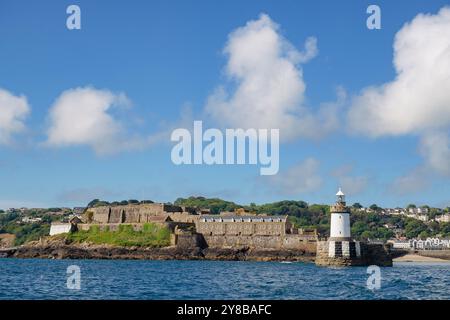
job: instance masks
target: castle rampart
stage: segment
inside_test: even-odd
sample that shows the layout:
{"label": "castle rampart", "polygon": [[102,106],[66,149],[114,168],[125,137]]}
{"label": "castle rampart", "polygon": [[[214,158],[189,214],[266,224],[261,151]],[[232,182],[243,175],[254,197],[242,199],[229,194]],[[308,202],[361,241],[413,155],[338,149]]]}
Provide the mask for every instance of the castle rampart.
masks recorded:
{"label": "castle rampart", "polygon": [[130,225],[135,231],[142,230],[144,223],[155,223],[166,226],[172,231],[174,243],[181,245],[181,243],[199,243],[203,241],[205,246],[219,248],[240,248],[245,247],[259,249],[297,249],[315,252],[316,233],[305,233],[298,229],[292,228],[286,216],[275,216],[251,214],[242,210],[234,213],[229,212],[220,215],[198,214],[206,211],[196,210],[198,209],[157,203],[135,204],[112,206],[102,206],[87,209],[85,217],[86,223],[80,225],[80,230],[88,230],[94,226],[98,227],[103,230],[117,231],[120,225]]}
{"label": "castle rampart", "polygon": [[243,247],[258,248],[283,249],[304,249],[308,248],[309,251],[315,251],[315,244],[317,237],[315,233],[306,235],[302,233],[290,234],[292,229],[290,224],[287,220],[287,216],[253,216],[225,215],[217,216],[209,215],[200,217],[196,223],[196,229],[198,233],[201,233],[210,247],[235,248]]}
{"label": "castle rampart", "polygon": [[85,215],[92,216],[86,220],[91,223],[100,223],[104,224],[109,223],[142,223],[153,222],[155,216],[156,217],[167,215],[170,216],[172,221],[187,222],[193,222],[198,217],[194,208],[184,207],[158,203],[147,203],[143,204],[135,204],[112,206],[104,206],[88,208]]}

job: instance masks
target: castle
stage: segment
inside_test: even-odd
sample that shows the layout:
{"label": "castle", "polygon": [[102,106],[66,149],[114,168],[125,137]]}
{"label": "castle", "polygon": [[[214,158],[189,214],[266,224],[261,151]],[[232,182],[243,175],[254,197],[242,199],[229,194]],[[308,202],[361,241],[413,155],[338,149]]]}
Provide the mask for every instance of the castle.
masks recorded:
{"label": "castle", "polygon": [[[330,235],[328,241],[318,241],[317,231],[294,228],[288,220],[288,216],[279,216],[249,213],[242,209],[231,212],[223,212],[213,215],[210,211],[189,207],[158,203],[144,203],[121,205],[106,205],[87,208],[82,221],[71,220],[70,231],[83,230],[88,230],[94,226],[102,230],[117,231],[121,225],[129,225],[135,230],[142,230],[146,223],[152,223],[167,227],[171,232],[171,245],[179,247],[222,248],[230,248],[234,249],[245,248],[261,250],[296,250],[316,254],[315,264],[323,266],[358,266],[375,264],[379,266],[392,266],[392,260],[388,248],[380,244],[371,244],[353,240],[351,236],[350,221],[350,208],[346,205],[344,193],[339,189],[336,203],[330,207],[331,214]],[[60,233],[61,225],[53,225],[50,234]]]}
{"label": "castle", "polygon": [[218,215],[211,215],[209,210],[158,203],[147,203],[143,204],[134,204],[110,206],[103,206],[88,208],[84,215],[84,223],[77,224],[79,230],[88,230],[95,225],[102,229],[107,228],[112,231],[118,230],[120,225],[131,225],[134,230],[142,230],[144,223],[154,223],[166,226],[172,231],[172,245],[179,245],[188,241],[195,243],[203,243],[206,247],[235,248],[245,247],[263,249],[298,249],[314,251],[317,239],[317,234],[315,230],[306,230],[293,228],[286,216],[272,216],[251,214],[241,209],[234,212],[223,212]]}

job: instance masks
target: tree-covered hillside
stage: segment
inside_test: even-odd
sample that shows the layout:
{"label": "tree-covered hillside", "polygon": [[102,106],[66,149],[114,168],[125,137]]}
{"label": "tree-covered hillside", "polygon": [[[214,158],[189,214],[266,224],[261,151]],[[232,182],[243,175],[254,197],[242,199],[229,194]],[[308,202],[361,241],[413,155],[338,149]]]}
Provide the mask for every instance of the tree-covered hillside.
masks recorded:
{"label": "tree-covered hillside", "polygon": [[[328,236],[330,225],[330,214],[328,205],[314,204],[309,204],[303,201],[288,200],[258,205],[253,203],[246,205],[239,204],[217,198],[191,197],[187,198],[178,198],[173,204],[178,205],[210,209],[212,214],[218,214],[223,211],[233,211],[240,208],[244,208],[250,212],[258,214],[281,215],[287,215],[295,227],[302,228],[316,228],[322,237]],[[360,210],[362,206],[357,203],[351,206],[352,212],[351,216],[352,236],[357,239],[378,239],[387,240],[395,235],[404,236],[408,238],[424,238],[432,236],[450,237],[450,223],[439,223],[435,221],[425,222],[404,216],[383,214],[380,208],[376,205],[371,205],[372,212],[368,213]],[[14,234],[16,238],[15,245],[19,245],[31,240],[36,240],[43,236],[48,235],[51,221],[66,221],[69,215],[75,213],[69,208],[50,208],[48,209],[28,209],[24,211],[6,212],[0,212],[0,233],[7,234]],[[152,203],[151,200],[142,201],[134,200],[129,200],[110,202],[95,199],[89,203],[87,207],[94,207],[104,205],[120,205]]]}
{"label": "tree-covered hillside", "polygon": [[[193,206],[204,208],[209,208],[213,214],[217,214],[221,211],[232,211],[238,208],[243,208],[251,212],[259,214],[265,213],[272,215],[288,215],[290,220],[295,227],[310,228],[316,228],[321,236],[329,236],[330,218],[329,205],[314,204],[310,205],[303,201],[298,201],[288,200],[258,205],[253,203],[249,205],[242,205],[216,198],[194,197],[188,198],[178,198],[175,202],[176,205]],[[357,210],[362,207],[357,204],[352,206],[351,222],[352,226],[352,236],[357,239],[377,239],[386,240],[394,236],[394,230],[396,230],[408,238],[415,238],[419,237],[424,238],[431,236],[440,235],[444,237],[450,237],[450,223],[440,223],[433,222],[427,223],[414,219],[402,216],[394,215],[384,215],[378,212],[367,213]]]}
{"label": "tree-covered hillside", "polygon": [[178,198],[174,203],[175,205],[182,206],[196,207],[201,208],[210,209],[212,214],[218,214],[223,211],[233,211],[243,206],[238,205],[233,202],[227,201],[217,198],[193,197],[187,198]]}
{"label": "tree-covered hillside", "polygon": [[21,216],[15,212],[10,213],[0,213],[0,234],[15,234],[15,240],[14,245],[20,245],[28,241],[37,240],[41,237],[46,236],[49,234],[51,220],[53,219],[49,216],[43,216],[42,220],[30,223],[23,223],[21,220]]}

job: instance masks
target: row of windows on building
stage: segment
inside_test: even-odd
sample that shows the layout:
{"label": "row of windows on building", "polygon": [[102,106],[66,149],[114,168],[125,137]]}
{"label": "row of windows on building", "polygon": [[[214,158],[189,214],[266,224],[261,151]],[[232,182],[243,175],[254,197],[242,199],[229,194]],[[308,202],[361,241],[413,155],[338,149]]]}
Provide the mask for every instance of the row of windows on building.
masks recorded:
{"label": "row of windows on building", "polygon": [[450,239],[428,238],[425,240],[417,239],[413,239],[406,241],[399,241],[393,242],[393,248],[402,249],[445,249],[450,248]]}
{"label": "row of windows on building", "polygon": [[206,222],[282,222],[286,221],[286,218],[282,217],[202,217],[199,221]]}

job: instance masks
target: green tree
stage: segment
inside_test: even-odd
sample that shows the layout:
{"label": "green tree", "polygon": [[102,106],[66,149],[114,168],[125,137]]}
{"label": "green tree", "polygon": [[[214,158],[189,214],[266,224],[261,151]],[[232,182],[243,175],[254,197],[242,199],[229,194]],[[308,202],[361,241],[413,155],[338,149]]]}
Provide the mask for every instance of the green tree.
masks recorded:
{"label": "green tree", "polygon": [[419,238],[424,240],[425,239],[430,236],[428,232],[429,231],[424,230],[426,231],[419,232],[421,233],[418,235]]}
{"label": "green tree", "polygon": [[357,202],[355,203],[351,206],[355,209],[360,209],[364,207],[359,203]]}
{"label": "green tree", "polygon": [[405,234],[407,238],[414,238],[418,237],[420,233],[427,230],[427,226],[422,222],[418,220],[414,219],[408,219],[406,223],[405,230]]}

